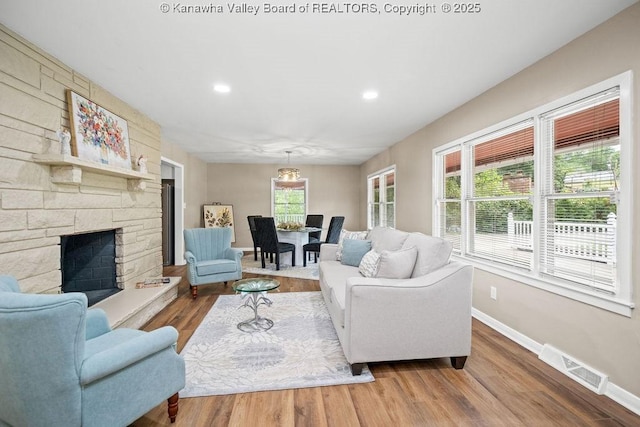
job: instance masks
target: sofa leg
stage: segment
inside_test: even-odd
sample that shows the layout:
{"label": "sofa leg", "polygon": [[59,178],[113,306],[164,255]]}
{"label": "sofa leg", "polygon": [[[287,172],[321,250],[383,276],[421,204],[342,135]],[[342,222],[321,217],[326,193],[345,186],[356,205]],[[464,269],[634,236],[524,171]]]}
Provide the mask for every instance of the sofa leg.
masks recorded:
{"label": "sofa leg", "polygon": [[175,394],[171,396],[168,400],[168,413],[171,423],[175,422],[178,411],[179,399],[179,395],[180,394],[176,393]]}
{"label": "sofa leg", "polygon": [[450,357],[452,366],[456,369],[463,369],[464,366],[467,358],[467,356],[461,356],[457,357]]}
{"label": "sofa leg", "polygon": [[197,298],[197,286],[195,286],[191,285],[190,287],[193,300]]}
{"label": "sofa leg", "polygon": [[365,365],[365,363],[356,363],[350,365],[352,374],[353,376],[357,376],[361,375],[363,369]]}

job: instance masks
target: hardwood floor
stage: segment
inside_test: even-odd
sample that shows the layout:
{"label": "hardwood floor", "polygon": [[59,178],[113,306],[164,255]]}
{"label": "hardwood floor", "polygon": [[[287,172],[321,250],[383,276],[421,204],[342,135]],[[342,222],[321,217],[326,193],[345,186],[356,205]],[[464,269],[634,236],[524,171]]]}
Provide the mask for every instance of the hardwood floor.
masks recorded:
{"label": "hardwood floor", "polygon": [[[474,319],[472,352],[463,370],[453,370],[448,359],[368,364],[376,380],[372,383],[181,399],[175,426],[321,426],[512,426],[640,426],[640,417],[605,397],[593,393],[537,359],[537,356]],[[232,294],[231,284],[199,287],[197,300],[191,299],[185,267],[165,267],[166,276],[182,276],[178,299],[151,320],[143,329],[150,330],[166,325],[172,325],[179,330],[178,352],[182,349],[194,331],[220,294]],[[135,427],[169,425],[166,401],[133,423]],[[280,277],[280,292],[319,291],[318,281]]]}

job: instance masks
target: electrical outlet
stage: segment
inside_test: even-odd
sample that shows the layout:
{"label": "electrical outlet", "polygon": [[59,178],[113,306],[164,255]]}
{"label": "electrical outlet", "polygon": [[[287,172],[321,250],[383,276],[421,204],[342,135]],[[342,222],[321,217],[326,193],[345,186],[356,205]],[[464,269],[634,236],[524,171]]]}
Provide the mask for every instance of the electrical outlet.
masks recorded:
{"label": "electrical outlet", "polygon": [[490,295],[491,299],[496,300],[497,300],[497,288],[493,286],[491,286],[490,289]]}

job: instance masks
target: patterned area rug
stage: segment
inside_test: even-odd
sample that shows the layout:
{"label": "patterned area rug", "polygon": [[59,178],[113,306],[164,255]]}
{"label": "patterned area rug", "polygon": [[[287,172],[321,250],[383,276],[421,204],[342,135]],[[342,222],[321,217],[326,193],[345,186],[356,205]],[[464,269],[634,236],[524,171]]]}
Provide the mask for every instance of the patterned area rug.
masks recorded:
{"label": "patterned area rug", "polygon": [[271,306],[261,305],[258,309],[258,314],[274,321],[274,326],[268,331],[248,333],[240,331],[237,327],[238,323],[254,316],[250,308],[239,308],[244,301],[240,295],[221,295],[181,352],[186,362],[186,386],[180,393],[180,398],[241,393],[249,392],[371,382],[374,378],[366,366],[361,376],[352,376],[320,292],[273,293],[265,295],[272,301]]}
{"label": "patterned area rug", "polygon": [[307,262],[307,267],[299,266],[292,267],[290,264],[281,263],[280,270],[276,271],[275,263],[269,263],[268,260],[265,264],[265,269],[261,269],[261,260],[254,261],[253,253],[244,256],[241,261],[242,263],[243,272],[265,275],[274,275],[297,278],[319,280],[318,264],[312,261]]}

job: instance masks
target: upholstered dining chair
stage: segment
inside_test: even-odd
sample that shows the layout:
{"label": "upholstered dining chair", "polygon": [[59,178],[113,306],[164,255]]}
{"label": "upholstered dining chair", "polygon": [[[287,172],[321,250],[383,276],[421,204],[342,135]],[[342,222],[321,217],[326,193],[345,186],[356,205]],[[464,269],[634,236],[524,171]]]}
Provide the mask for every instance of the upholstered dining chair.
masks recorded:
{"label": "upholstered dining chair", "polygon": [[276,229],[275,222],[273,217],[261,217],[259,218],[255,218],[256,227],[258,236],[258,244],[260,248],[262,268],[265,268],[265,257],[267,254],[271,254],[275,255],[276,270],[280,270],[280,254],[290,252],[292,253],[292,266],[295,266],[295,245],[290,243],[279,242]]}
{"label": "upholstered dining chair", "polygon": [[185,386],[185,361],[175,350],[178,334],[172,326],[165,326],[150,332],[124,328],[111,329],[104,311],[100,309],[87,309],[87,296],[82,293],[48,294],[22,294],[15,277],[2,275],[0,279],[0,411],[0,426],[127,426],[167,399],[170,420],[174,423],[178,410],[178,392]]}
{"label": "upholstered dining chair", "polygon": [[247,218],[251,235],[253,241],[254,255],[254,261],[257,261],[258,251],[257,238],[257,234],[254,219],[258,217],[262,217],[262,215],[249,215],[251,216],[247,216]]}
{"label": "upholstered dining chair", "polygon": [[[324,215],[320,214],[310,214],[306,216],[305,226],[307,227],[322,228]],[[319,241],[321,237],[321,229],[320,231],[308,233],[309,238],[309,242],[315,241]]]}
{"label": "upholstered dining chair", "polygon": [[242,278],[242,266],[241,261],[243,254],[242,250],[231,247],[232,230],[227,227],[222,228],[197,228],[184,230],[185,246],[185,258],[187,262],[187,273],[193,299],[197,298],[198,285],[202,285],[222,282],[226,285],[229,280],[238,280]]}
{"label": "upholstered dining chair", "polygon": [[326,243],[338,243],[338,242],[345,218],[344,216],[335,216],[331,218],[328,230],[327,231],[327,236],[325,241],[311,242],[303,245],[303,264],[306,268],[307,258],[307,253],[314,253],[314,261],[317,262],[317,256],[320,251],[321,244]]}

